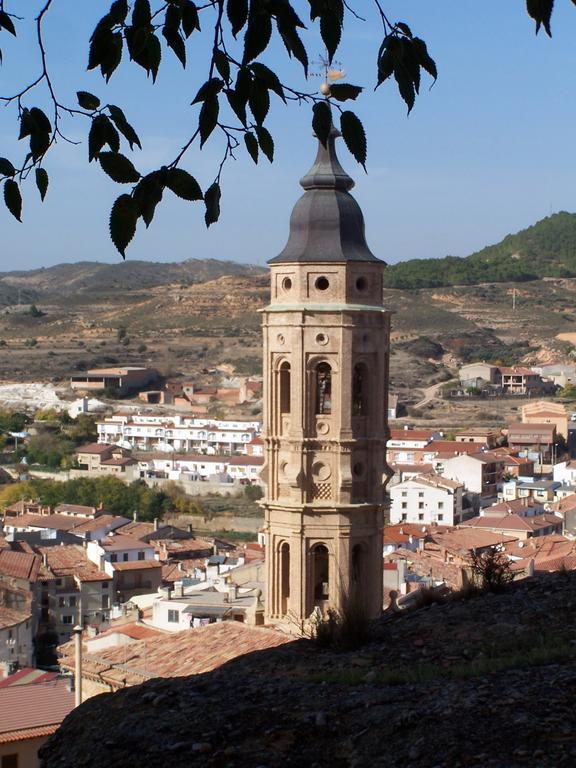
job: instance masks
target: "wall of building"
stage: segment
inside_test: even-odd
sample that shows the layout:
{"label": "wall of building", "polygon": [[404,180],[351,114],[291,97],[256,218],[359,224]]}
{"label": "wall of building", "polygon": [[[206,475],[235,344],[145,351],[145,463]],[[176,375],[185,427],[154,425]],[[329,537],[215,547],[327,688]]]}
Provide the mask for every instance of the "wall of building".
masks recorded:
{"label": "wall of building", "polygon": [[4,756],[18,754],[18,768],[36,768],[40,765],[38,757],[38,751],[43,744],[48,740],[48,737],[38,737],[31,739],[27,739],[15,742],[7,743],[0,743],[0,764]]}

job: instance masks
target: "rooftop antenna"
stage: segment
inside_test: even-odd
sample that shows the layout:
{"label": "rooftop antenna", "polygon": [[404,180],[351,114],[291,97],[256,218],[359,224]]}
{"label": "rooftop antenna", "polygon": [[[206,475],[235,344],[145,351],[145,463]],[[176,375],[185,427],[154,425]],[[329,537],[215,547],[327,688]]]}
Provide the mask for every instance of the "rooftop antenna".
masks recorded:
{"label": "rooftop antenna", "polygon": [[334,60],[330,61],[327,51],[319,55],[318,60],[312,62],[312,66],[316,71],[311,74],[312,77],[318,77],[323,79],[319,89],[321,94],[328,98],[330,95],[330,85],[346,77],[346,72],[343,68],[342,63]]}

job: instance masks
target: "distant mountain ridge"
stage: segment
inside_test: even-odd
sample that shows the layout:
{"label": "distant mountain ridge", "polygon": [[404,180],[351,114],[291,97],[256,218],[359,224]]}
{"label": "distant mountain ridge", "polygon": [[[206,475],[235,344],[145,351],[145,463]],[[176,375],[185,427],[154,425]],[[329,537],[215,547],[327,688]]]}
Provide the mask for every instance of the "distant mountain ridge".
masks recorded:
{"label": "distant mountain ridge", "polygon": [[408,289],[429,288],[459,285],[473,285],[489,282],[521,282],[540,279],[546,277],[576,277],[576,214],[563,211],[552,215],[517,233],[507,235],[500,243],[486,247],[467,257],[448,256],[440,259],[414,259],[389,266],[385,272],[385,284],[387,288]]}
{"label": "distant mountain ridge", "polygon": [[205,282],[225,276],[244,276],[264,274],[265,269],[257,266],[213,259],[189,259],[181,262],[168,262],[127,261],[114,264],[91,262],[65,263],[49,267],[27,271],[15,271],[0,273],[0,303],[16,303],[19,293],[23,302],[24,294],[33,295],[35,299],[55,295],[63,296],[89,292],[95,293],[145,289],[176,283],[188,285]]}

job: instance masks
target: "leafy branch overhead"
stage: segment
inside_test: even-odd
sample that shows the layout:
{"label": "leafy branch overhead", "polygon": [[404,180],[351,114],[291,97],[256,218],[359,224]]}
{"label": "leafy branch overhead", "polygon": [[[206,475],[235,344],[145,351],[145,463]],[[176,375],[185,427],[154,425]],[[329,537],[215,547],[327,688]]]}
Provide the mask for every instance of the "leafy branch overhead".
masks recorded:
{"label": "leafy branch overhead", "polygon": [[[169,56],[200,78],[186,98],[194,113],[194,128],[170,163],[143,175],[136,159],[125,154],[143,148],[140,138],[122,108],[91,92],[78,89],[75,100],[62,101],[48,68],[43,26],[46,17],[58,4],[57,0],[38,0],[40,11],[35,18],[21,18],[23,4],[15,0],[0,0],[0,66],[5,37],[27,38],[22,34],[29,23],[35,36],[40,67],[38,76],[15,92],[0,97],[0,103],[15,108],[1,113],[15,116],[18,139],[26,143],[21,161],[0,157],[0,176],[6,208],[17,220],[22,220],[22,185],[32,172],[42,201],[48,193],[49,179],[45,165],[52,147],[59,141],[69,142],[63,127],[64,119],[75,117],[86,121],[87,162],[95,162],[112,181],[126,186],[111,208],[110,223],[111,239],[123,257],[141,219],[148,228],[166,190],[183,200],[203,203],[206,227],[219,221],[223,172],[227,162],[245,151],[255,164],[263,157],[273,162],[276,143],[266,124],[274,104],[309,104],[312,108],[312,125],[320,141],[324,142],[336,123],[350,152],[365,169],[367,158],[367,139],[361,120],[347,105],[362,95],[363,87],[343,82],[331,82],[330,68],[350,19],[373,24],[374,15],[383,33],[376,55],[375,88],[393,80],[410,113],[420,91],[422,72],[435,81],[438,71],[423,39],[414,35],[406,22],[392,22],[383,7],[383,0],[268,0],[154,0],[114,0],[96,25],[87,43],[87,70],[99,73],[107,84],[120,66],[136,65],[154,82],[161,78],[162,64]],[[311,62],[301,31],[315,28],[326,51],[326,81],[319,91],[303,90],[281,80],[271,65],[270,48],[278,42],[307,79]],[[194,156],[189,151],[217,139],[223,144],[220,162],[204,188],[181,164]],[[554,0],[527,0],[527,12],[549,35]],[[193,70],[188,65],[202,38],[208,38],[210,51],[203,64],[196,57]],[[49,103],[48,113],[37,103]]]}

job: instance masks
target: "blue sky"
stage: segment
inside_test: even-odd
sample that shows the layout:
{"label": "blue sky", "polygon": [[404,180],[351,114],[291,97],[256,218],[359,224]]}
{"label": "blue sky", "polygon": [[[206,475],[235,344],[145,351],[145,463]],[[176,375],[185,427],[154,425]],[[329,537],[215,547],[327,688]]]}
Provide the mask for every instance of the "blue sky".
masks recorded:
{"label": "blue sky", "polygon": [[[337,54],[348,73],[347,81],[367,87],[353,107],[363,121],[368,135],[367,176],[341,145],[340,158],[357,183],[354,193],[364,210],[368,242],[375,253],[389,263],[414,258],[466,255],[559,210],[576,211],[574,127],[576,115],[573,39],[576,34],[576,9],[569,0],[558,0],[553,22],[554,39],[535,34],[523,2],[455,0],[382,0],[391,18],[408,22],[415,33],[425,39],[440,71],[438,82],[429,92],[427,78],[410,118],[392,82],[373,92],[376,53],[381,37],[376,17],[370,12],[371,24],[348,20],[345,42]],[[310,124],[310,106],[284,108],[274,96],[268,126],[277,141],[274,165],[263,160],[256,168],[243,150],[225,170],[221,222],[206,231],[201,204],[180,201],[167,192],[149,231],[140,225],[127,258],[166,261],[209,257],[263,264],[284,247],[291,209],[300,192],[298,181],[312,162],[315,150]],[[107,87],[98,73],[85,71],[88,34],[110,3],[57,0],[46,25],[49,64],[60,100],[71,103],[77,89],[92,91],[105,101],[121,105],[142,139],[144,150],[130,155],[141,172],[170,161],[194,129],[196,112],[189,104],[204,77],[206,42],[192,36],[189,43],[190,66],[184,71],[171,52],[167,52],[155,87],[140,68],[124,62]],[[94,163],[88,167],[86,142],[77,147],[61,143],[46,161],[51,186],[43,206],[31,181],[24,188],[24,225],[20,225],[4,210],[0,210],[1,251],[0,272],[82,260],[114,262],[121,260],[107,236],[107,219],[112,202],[121,191]],[[0,95],[7,95],[39,67],[32,41],[24,32],[15,44],[4,31],[0,35],[5,64],[0,70]],[[211,139],[202,152],[192,149],[182,165],[196,176],[203,189],[212,182],[223,148],[220,139]],[[24,142],[15,142],[14,110],[2,108],[0,112],[0,155],[20,159]],[[286,81],[306,90],[299,64],[289,62],[277,44],[262,60],[279,69]],[[85,141],[88,123],[77,118],[63,123],[69,137]],[[313,29],[304,36],[311,52],[321,52],[320,38]],[[21,14],[21,2],[6,0],[5,8]],[[355,8],[368,13],[371,2],[356,0]],[[41,94],[28,104],[46,105]],[[302,10],[308,3],[295,0],[294,5]],[[29,0],[28,10],[39,4]]]}

